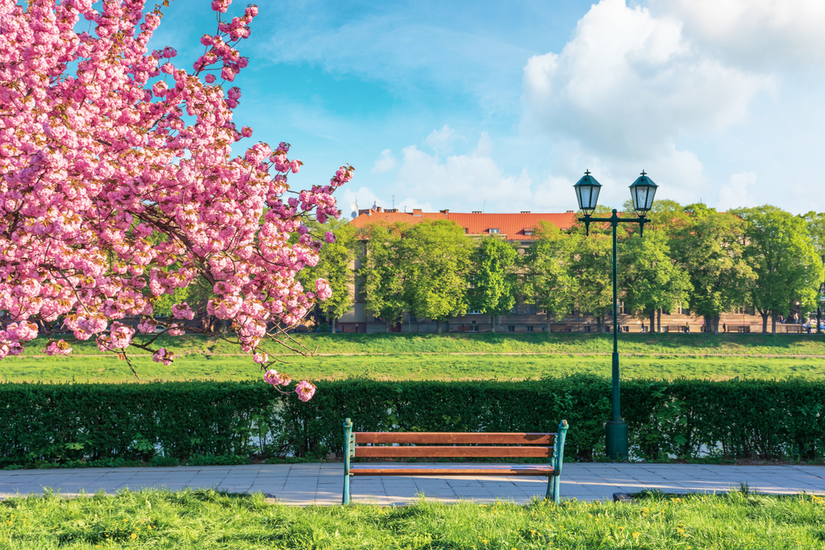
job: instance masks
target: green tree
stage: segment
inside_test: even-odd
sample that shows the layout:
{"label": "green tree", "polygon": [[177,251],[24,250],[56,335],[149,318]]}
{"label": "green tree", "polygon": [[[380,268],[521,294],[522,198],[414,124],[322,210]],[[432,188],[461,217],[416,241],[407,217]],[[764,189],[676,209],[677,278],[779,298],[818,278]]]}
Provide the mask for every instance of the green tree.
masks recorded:
{"label": "green tree", "polygon": [[511,310],[516,304],[516,296],[517,279],[514,269],[518,255],[513,245],[495,237],[491,236],[482,239],[472,254],[472,265],[469,276],[470,286],[468,290],[468,302],[471,309],[491,316],[492,332],[496,331],[495,317]]}
{"label": "green tree", "polygon": [[748,303],[751,287],[756,276],[742,257],[744,244],[744,222],[739,218],[729,213],[722,214],[700,203],[686,206],[684,215],[674,221],[671,244],[672,256],[687,274],[692,288],[689,297],[690,308],[693,313],[704,317],[706,326],[718,333],[719,317],[721,313]]}
{"label": "green tree", "polygon": [[523,277],[522,293],[547,312],[547,331],[550,331],[551,322],[567,315],[575,305],[575,300],[579,293],[578,281],[573,269],[576,239],[564,233],[554,225],[542,221],[536,229],[537,238],[526,251],[521,262]]}
{"label": "green tree", "polygon": [[335,240],[331,243],[325,243],[321,249],[319,262],[313,267],[307,267],[299,274],[299,280],[305,288],[312,290],[317,279],[324,278],[329,282],[332,292],[331,298],[317,304],[322,314],[329,320],[334,334],[336,321],[353,307],[353,291],[354,275],[353,266],[357,249],[356,229],[345,221],[332,219],[323,225],[313,222],[306,222],[311,232],[321,232],[330,231],[334,236]]}
{"label": "green tree", "polygon": [[365,301],[365,309],[369,314],[384,319],[388,333],[393,324],[401,320],[404,312],[408,307],[405,292],[409,273],[406,267],[404,236],[409,226],[402,224],[389,225],[383,224],[370,224],[363,229],[361,237],[365,240],[364,254],[359,259],[360,263],[356,276]]}
{"label": "green tree", "polygon": [[622,244],[619,256],[619,285],[622,291],[624,304],[636,316],[643,319],[649,317],[651,332],[656,329],[656,312],[660,309],[670,310],[677,302],[686,301],[691,288],[688,276],[670,257],[669,240],[664,230],[647,229],[643,235],[634,234]]}
{"label": "green tree", "polygon": [[582,312],[591,313],[597,316],[598,332],[602,331],[605,313],[609,310],[613,302],[612,285],[612,236],[606,234],[600,229],[595,230],[591,225],[591,233],[588,237],[582,233],[571,235],[571,245],[573,252],[571,267],[572,273],[577,286],[574,302],[577,309]]}
{"label": "green tree", "polygon": [[466,236],[463,228],[451,221],[445,220],[425,221],[415,225],[407,232],[403,244],[405,251],[406,268],[409,274],[406,296],[411,312],[418,317],[424,317],[436,320],[438,324],[438,333],[442,332],[442,321],[454,316],[463,315],[467,312],[468,306],[467,294],[470,260],[473,244]]}
{"label": "green tree", "polygon": [[737,209],[734,213],[740,216],[746,223],[745,230],[746,244],[744,248],[744,257],[757,276],[751,290],[753,303],[763,317],[763,332],[767,332],[767,319],[770,314],[772,322],[771,332],[775,334],[778,315],[788,315],[791,306],[798,302],[803,306],[813,306],[816,302],[823,277],[822,261],[804,218],[792,215],[774,206],[766,205],[761,207]]}
{"label": "green tree", "polygon": [[[825,262],[825,213],[817,213],[810,211],[803,216],[808,225],[808,230],[813,240],[821,259]],[[825,288],[825,280],[820,285],[820,290],[816,305],[817,318],[816,316],[817,333],[822,333],[821,324],[823,313],[822,302],[825,295],[823,291]]]}

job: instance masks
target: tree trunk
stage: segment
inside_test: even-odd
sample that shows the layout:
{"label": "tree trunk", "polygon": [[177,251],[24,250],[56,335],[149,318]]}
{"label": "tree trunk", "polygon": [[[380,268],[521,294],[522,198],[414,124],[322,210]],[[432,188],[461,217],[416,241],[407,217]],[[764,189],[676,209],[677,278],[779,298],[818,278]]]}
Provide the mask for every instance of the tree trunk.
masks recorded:
{"label": "tree trunk", "polygon": [[662,308],[657,309],[657,332],[659,333],[663,332],[661,330],[661,322]]}
{"label": "tree trunk", "polygon": [[771,334],[773,335],[777,334],[776,333],[777,315],[775,311],[772,311],[771,313],[772,327]]}
{"label": "tree trunk", "polygon": [[655,328],[656,322],[656,309],[652,309],[651,308],[649,322],[650,320],[650,333],[656,332]]}
{"label": "tree trunk", "polygon": [[337,319],[334,317],[332,317],[331,320],[331,333],[335,334],[336,330],[336,325]]}
{"label": "tree trunk", "polygon": [[440,334],[442,333],[442,322],[439,318],[437,321],[436,319],[437,327],[437,333]]}
{"label": "tree trunk", "polygon": [[491,315],[491,330],[494,334],[496,332],[495,315]]}
{"label": "tree trunk", "polygon": [[763,311],[759,310],[759,313],[762,318],[762,332],[763,334],[768,332],[767,327],[768,316],[768,312],[767,310],[763,312]]}
{"label": "tree trunk", "polygon": [[551,324],[553,317],[550,311],[548,309],[547,311],[546,322],[546,327],[547,333],[551,333]]}
{"label": "tree trunk", "polygon": [[817,308],[816,325],[817,323],[816,332],[817,334],[821,334],[821,306],[818,306]]}
{"label": "tree trunk", "polygon": [[391,323],[390,319],[387,319],[386,322],[386,332],[389,333],[391,332]]}

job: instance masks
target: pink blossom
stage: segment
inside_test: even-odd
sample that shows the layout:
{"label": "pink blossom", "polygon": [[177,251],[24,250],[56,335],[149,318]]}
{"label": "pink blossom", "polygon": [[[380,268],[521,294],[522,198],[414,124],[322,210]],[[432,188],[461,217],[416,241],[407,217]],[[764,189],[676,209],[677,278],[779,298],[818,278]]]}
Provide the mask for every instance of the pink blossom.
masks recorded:
{"label": "pink blossom", "polygon": [[329,243],[333,243],[335,242],[335,238],[334,234],[330,231],[326,231],[325,234],[325,242]]}
{"label": "pink blossom", "polygon": [[153,362],[160,362],[167,366],[173,362],[174,358],[174,353],[168,351],[164,348],[159,348],[152,358]]}
{"label": "pink blossom", "polygon": [[306,402],[310,400],[314,395],[316,391],[316,387],[308,381],[304,380],[299,383],[296,388],[296,392],[299,398],[302,402]]}
{"label": "pink blossom", "polygon": [[171,308],[172,316],[179,319],[186,319],[190,320],[194,318],[194,314],[187,302],[183,302],[179,304],[174,304]]}
{"label": "pink blossom", "polygon": [[264,381],[274,386],[283,385],[288,385],[290,381],[288,375],[285,382],[284,375],[280,374],[274,370],[268,370],[264,376]]}
{"label": "pink blossom", "polygon": [[59,355],[68,355],[72,352],[72,348],[68,343],[61,339],[57,341],[50,341],[46,348],[42,351],[50,356]]}
{"label": "pink blossom", "polygon": [[[340,215],[332,193],[352,178],[353,167],[341,166],[328,182],[286,197],[302,162],[288,158],[291,145],[282,141],[275,150],[262,142],[239,150],[237,142],[252,135],[251,127],[236,122],[241,89],[215,86],[215,71],[230,82],[249,65],[239,47],[259,11],[252,5],[227,18],[231,0],[213,0],[218,21],[214,32],[201,36],[204,51],[177,65],[169,62],[179,54],[171,47],[148,51],[161,20],[156,12],[143,13],[144,2],[99,2],[93,11],[91,0],[42,0],[0,6],[0,94],[8,116],[0,117],[0,223],[15,224],[0,230],[0,303],[5,329],[0,330],[0,358],[21,353],[26,343],[37,336],[39,323],[53,324],[60,320],[81,341],[94,337],[101,350],[123,350],[132,344],[135,331],[124,319],[139,318],[137,333],[155,333],[154,305],[193,285],[214,284],[215,295],[206,304],[207,313],[228,321],[241,349],[253,353],[252,361],[270,358],[264,348],[271,340],[265,328],[271,323],[294,325],[319,301],[332,294],[326,281],[306,290],[298,283],[302,270],[318,264],[321,242],[306,233],[296,245],[288,240],[304,219],[313,217],[321,223]],[[196,314],[183,302],[172,307],[173,318],[191,320]],[[76,32],[75,10],[82,12],[92,26],[90,32]],[[152,359],[169,365],[175,356],[164,347]],[[49,342],[46,353],[64,354],[68,345]],[[165,325],[172,336],[185,333],[182,322]],[[280,385],[291,383],[283,374]]]}
{"label": "pink blossom", "polygon": [[332,296],[332,290],[327,280],[322,278],[316,279],[316,296],[322,301],[324,301]]}
{"label": "pink blossom", "polygon": [[255,363],[261,364],[265,364],[268,360],[268,355],[265,353],[257,353],[253,355],[253,359]]}

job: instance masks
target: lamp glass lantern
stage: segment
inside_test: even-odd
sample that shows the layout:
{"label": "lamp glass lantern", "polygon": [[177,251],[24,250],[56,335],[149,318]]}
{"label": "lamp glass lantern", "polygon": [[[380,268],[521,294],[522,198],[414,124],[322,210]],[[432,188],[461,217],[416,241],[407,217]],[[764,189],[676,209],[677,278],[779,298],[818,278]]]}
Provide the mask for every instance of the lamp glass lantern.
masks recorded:
{"label": "lamp glass lantern", "polygon": [[594,212],[597,206],[601,185],[595,178],[591,176],[588,169],[585,174],[574,186],[580,210],[589,216]]}
{"label": "lamp glass lantern", "polygon": [[639,216],[643,216],[652,209],[655,194],[658,187],[643,171],[640,176],[630,187],[631,195],[634,209]]}

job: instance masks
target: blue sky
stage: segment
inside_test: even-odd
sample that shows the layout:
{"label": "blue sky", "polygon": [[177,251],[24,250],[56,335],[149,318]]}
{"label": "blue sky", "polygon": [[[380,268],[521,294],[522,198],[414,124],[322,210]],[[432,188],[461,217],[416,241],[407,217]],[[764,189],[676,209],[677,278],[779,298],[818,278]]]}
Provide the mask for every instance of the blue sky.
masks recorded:
{"label": "blue sky", "polygon": [[[356,166],[355,178],[337,194],[345,215],[356,200],[360,206],[396,207],[494,212],[561,211],[576,208],[572,186],[587,168],[603,184],[602,203],[617,207],[630,196],[627,189],[643,168],[660,186],[659,197],[686,203],[701,201],[720,209],[770,203],[796,213],[825,210],[822,174],[825,80],[825,3],[818,0],[656,0],[638,3],[621,0],[489,2],[350,2],[261,0],[250,38],[240,45],[251,64],[234,81],[244,92],[234,120],[255,130],[251,143],[289,141],[292,155],[306,164],[290,181],[294,189],[326,182],[340,164]],[[187,69],[202,50],[200,35],[215,31],[215,19],[208,0],[173,0],[151,45],[175,47]],[[235,3],[227,15],[240,15],[246,3]]]}

